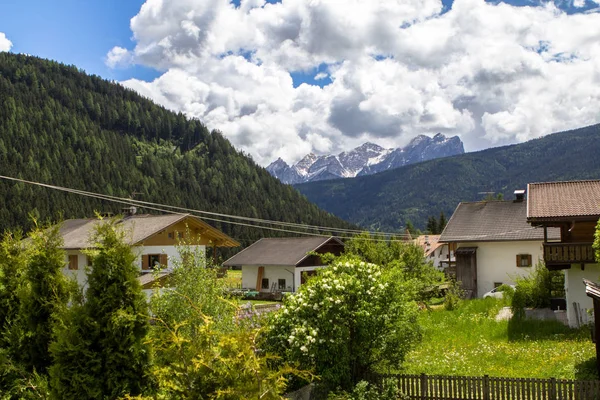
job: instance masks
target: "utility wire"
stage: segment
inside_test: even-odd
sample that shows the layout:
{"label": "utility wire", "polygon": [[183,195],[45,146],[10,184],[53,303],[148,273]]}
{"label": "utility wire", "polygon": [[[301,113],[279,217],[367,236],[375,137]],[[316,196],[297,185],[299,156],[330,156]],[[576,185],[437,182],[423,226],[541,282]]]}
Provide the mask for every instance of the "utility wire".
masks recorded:
{"label": "utility wire", "polygon": [[[52,189],[113,202],[146,208],[151,210],[183,215],[185,213],[165,209],[164,207],[176,209],[188,213],[193,213],[210,215],[243,220],[250,222],[284,226],[293,228],[326,231],[353,234],[366,232],[372,235],[404,237],[408,237],[408,234],[403,234],[383,232],[370,232],[357,230],[291,223],[268,220],[204,211],[137,200],[118,197],[53,185],[17,178],[0,175],[0,179],[29,184]],[[231,221],[208,217],[202,215],[202,219],[223,223],[276,231],[322,237],[328,237],[331,236],[320,233],[303,232],[289,229],[276,228],[271,226],[254,225],[247,223]],[[378,241],[386,241],[390,239],[366,238],[367,240]],[[352,237],[340,237],[343,239],[348,239]]]}

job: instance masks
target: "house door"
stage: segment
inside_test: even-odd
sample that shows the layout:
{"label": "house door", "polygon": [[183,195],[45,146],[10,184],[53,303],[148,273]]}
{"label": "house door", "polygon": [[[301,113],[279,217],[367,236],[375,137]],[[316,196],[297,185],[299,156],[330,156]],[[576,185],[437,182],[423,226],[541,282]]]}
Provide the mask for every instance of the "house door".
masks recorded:
{"label": "house door", "polygon": [[456,255],[456,278],[457,282],[461,282],[461,286],[465,292],[465,296],[469,299],[477,296],[477,278],[476,247],[467,247],[463,248],[458,248],[455,253]]}

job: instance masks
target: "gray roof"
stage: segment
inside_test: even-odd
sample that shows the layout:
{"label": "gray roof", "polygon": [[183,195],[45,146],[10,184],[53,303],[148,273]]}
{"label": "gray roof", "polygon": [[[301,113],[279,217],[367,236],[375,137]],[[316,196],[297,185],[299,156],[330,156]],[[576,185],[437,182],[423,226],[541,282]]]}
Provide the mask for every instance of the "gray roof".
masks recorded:
{"label": "gray roof", "polygon": [[[483,201],[479,202],[464,202],[459,204],[440,237],[440,242],[465,242],[500,241],[544,240],[543,229],[529,225],[527,221],[527,205],[525,201],[520,202],[510,201]],[[548,239],[560,239],[560,229],[550,228],[548,234]]]}
{"label": "gray roof", "polygon": [[[186,214],[174,214],[160,215],[140,214],[124,218],[117,223],[121,226],[125,233],[127,242],[131,245],[138,244],[153,235],[187,218],[191,218],[195,223],[200,225],[206,229],[205,235],[220,241],[221,245],[231,247],[238,246],[238,243],[225,234],[196,217]],[[80,249],[92,246],[91,239],[97,225],[102,223],[106,220],[100,220],[96,218],[91,219],[73,219],[64,221],[61,225],[60,232],[63,238],[63,248],[68,249]]]}
{"label": "gray roof", "polygon": [[340,240],[334,237],[295,237],[293,238],[265,238],[261,239],[224,262],[223,266],[241,266],[245,265],[249,266],[253,265],[262,266],[287,266],[294,267],[306,258],[308,253],[318,249],[328,242],[333,241],[338,244],[344,245]]}

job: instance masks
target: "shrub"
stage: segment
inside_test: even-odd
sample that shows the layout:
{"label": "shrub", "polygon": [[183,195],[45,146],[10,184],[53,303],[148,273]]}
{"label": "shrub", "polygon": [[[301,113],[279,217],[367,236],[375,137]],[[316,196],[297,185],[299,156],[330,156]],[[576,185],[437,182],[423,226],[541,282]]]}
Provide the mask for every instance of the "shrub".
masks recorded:
{"label": "shrub", "polygon": [[396,400],[406,398],[405,396],[401,395],[398,386],[398,381],[394,378],[385,378],[380,385],[371,384],[366,381],[361,381],[356,385],[351,393],[344,392],[338,393],[332,393],[328,396],[328,400]]}
{"label": "shrub", "polygon": [[450,282],[450,285],[446,293],[444,300],[444,306],[446,310],[451,311],[457,308],[460,304],[464,296],[464,291],[461,287],[460,283],[454,280]]}
{"label": "shrub", "polygon": [[421,338],[416,320],[417,309],[405,282],[392,279],[388,272],[376,265],[366,263],[354,257],[338,259],[330,267],[320,270],[317,275],[304,284],[296,294],[285,299],[284,306],[271,320],[267,328],[265,346],[288,362],[297,362],[302,369],[309,369],[320,375],[323,383],[333,388],[339,387],[344,390],[349,390],[358,382],[369,377],[378,369],[389,367],[398,368],[411,346]]}
{"label": "shrub", "polygon": [[549,307],[551,298],[555,288],[555,281],[560,282],[561,280],[557,278],[563,273],[559,271],[549,271],[542,262],[539,262],[532,273],[526,277],[516,277],[516,288],[512,297],[512,301],[511,308],[515,317],[524,317],[524,307],[540,308]]}
{"label": "shrub", "polygon": [[[284,363],[280,364],[270,355],[263,352],[257,345],[258,328],[236,321],[237,305],[225,293],[222,279],[217,279],[217,270],[205,267],[204,253],[184,243],[179,249],[182,261],[175,264],[170,281],[171,289],[156,289],[151,300],[151,308],[154,322],[151,328],[150,341],[154,348],[155,362],[151,370],[158,386],[157,399],[248,399],[252,398],[279,399],[286,388],[288,376],[300,375],[304,380],[311,376]],[[282,365],[279,369],[270,368],[270,364]]]}

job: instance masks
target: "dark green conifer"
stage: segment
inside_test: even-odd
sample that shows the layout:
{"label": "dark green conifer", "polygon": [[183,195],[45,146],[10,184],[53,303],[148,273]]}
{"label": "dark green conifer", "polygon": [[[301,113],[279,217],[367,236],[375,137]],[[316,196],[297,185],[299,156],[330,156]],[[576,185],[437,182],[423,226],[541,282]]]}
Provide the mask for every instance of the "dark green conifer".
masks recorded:
{"label": "dark green conifer", "polygon": [[126,394],[139,395],[148,387],[150,351],[145,341],[148,330],[148,305],[137,278],[139,271],[135,264],[136,257],[115,224],[103,221],[98,226],[95,238],[95,250],[92,254],[92,268],[88,275],[88,284],[84,304],[65,311],[62,325],[56,328],[57,339],[51,349],[55,362],[50,370],[51,386],[55,397],[63,399],[102,398],[117,398]]}

